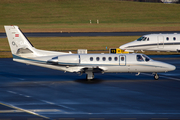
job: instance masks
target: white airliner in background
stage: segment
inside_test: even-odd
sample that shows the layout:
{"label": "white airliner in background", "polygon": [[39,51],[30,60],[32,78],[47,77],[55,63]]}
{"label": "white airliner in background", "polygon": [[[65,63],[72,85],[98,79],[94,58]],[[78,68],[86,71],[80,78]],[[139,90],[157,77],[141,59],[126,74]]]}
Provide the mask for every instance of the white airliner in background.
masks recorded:
{"label": "white airliner in background", "polygon": [[36,49],[28,40],[23,34],[18,27],[19,26],[5,26],[5,29],[9,43],[11,51],[13,56],[13,60],[18,62],[35,65],[48,68],[64,71],[66,72],[85,73],[87,74],[87,79],[89,80],[94,78],[94,73],[118,72],[133,72],[140,74],[140,72],[151,72],[155,74],[153,78],[157,79],[160,77],[156,74],[159,72],[166,72],[175,70],[176,68],[175,66],[165,63],[157,61],[155,61],[143,54],[134,54],[136,53],[130,54],[75,54],[62,52],[48,51]]}
{"label": "white airliner in background", "polygon": [[180,52],[180,34],[175,33],[173,34],[151,34],[145,35],[132,42],[130,42],[119,47],[120,49],[131,52],[138,51],[159,51],[176,52]]}

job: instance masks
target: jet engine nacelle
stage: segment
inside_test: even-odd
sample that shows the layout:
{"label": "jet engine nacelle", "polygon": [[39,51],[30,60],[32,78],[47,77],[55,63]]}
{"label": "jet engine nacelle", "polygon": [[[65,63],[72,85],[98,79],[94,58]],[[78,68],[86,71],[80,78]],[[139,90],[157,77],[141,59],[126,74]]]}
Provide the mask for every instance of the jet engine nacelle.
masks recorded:
{"label": "jet engine nacelle", "polygon": [[73,54],[70,55],[66,55],[58,56],[58,64],[63,65],[78,65],[80,63],[80,59],[79,55],[75,54],[77,55],[71,55]]}

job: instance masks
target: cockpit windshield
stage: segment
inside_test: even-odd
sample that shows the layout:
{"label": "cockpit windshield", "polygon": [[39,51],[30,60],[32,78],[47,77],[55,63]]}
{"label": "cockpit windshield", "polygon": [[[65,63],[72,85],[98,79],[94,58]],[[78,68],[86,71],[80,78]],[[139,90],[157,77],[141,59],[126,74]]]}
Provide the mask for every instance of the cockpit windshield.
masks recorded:
{"label": "cockpit windshield", "polygon": [[149,61],[152,60],[147,56],[146,55],[142,55],[147,63]]}
{"label": "cockpit windshield", "polygon": [[145,55],[137,55],[136,59],[137,57],[137,61],[142,62],[142,61],[146,61],[147,62],[151,60],[150,58]]}
{"label": "cockpit windshield", "polygon": [[136,40],[138,41],[144,41],[148,38],[146,37],[141,37]]}
{"label": "cockpit windshield", "polygon": [[136,40],[138,41],[143,41],[141,40],[145,37],[141,37]]}
{"label": "cockpit windshield", "polygon": [[146,40],[146,37],[145,37],[141,40],[144,41]]}
{"label": "cockpit windshield", "polygon": [[141,55],[137,55],[137,61],[141,61],[140,62],[144,61],[143,57]]}

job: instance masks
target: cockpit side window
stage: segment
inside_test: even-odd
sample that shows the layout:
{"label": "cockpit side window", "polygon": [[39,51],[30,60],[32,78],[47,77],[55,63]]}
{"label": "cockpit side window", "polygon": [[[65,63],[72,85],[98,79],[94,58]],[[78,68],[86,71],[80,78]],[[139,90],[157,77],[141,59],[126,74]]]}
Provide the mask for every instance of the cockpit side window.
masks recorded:
{"label": "cockpit side window", "polygon": [[136,40],[138,41],[142,41],[144,37],[141,37]]}
{"label": "cockpit side window", "polygon": [[51,59],[58,59],[58,56],[54,57]]}
{"label": "cockpit side window", "polygon": [[150,61],[150,58],[145,55],[142,55],[144,58],[146,62]]}
{"label": "cockpit side window", "polygon": [[146,38],[148,37],[145,37],[141,40],[146,41]]}
{"label": "cockpit side window", "polygon": [[149,38],[147,38],[147,41],[149,41]]}
{"label": "cockpit side window", "polygon": [[141,61],[140,62],[144,61],[143,57],[141,55],[137,55],[137,61]]}

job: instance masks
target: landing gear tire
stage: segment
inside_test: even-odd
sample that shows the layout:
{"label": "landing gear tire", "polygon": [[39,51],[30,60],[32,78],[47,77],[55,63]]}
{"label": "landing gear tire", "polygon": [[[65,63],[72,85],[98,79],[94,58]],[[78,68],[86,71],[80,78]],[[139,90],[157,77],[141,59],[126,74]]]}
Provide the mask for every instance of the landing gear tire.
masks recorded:
{"label": "landing gear tire", "polygon": [[154,77],[155,80],[158,80],[159,78],[158,74],[155,74]]}
{"label": "landing gear tire", "polygon": [[94,78],[94,73],[90,72],[87,72],[86,77],[87,81],[91,82],[90,81]]}

